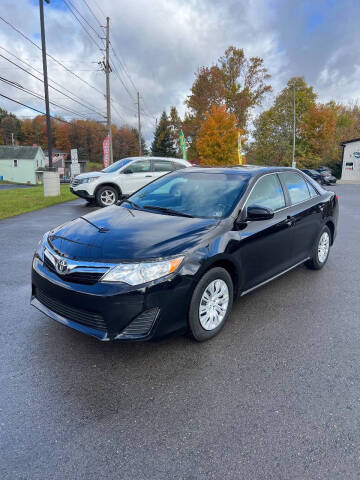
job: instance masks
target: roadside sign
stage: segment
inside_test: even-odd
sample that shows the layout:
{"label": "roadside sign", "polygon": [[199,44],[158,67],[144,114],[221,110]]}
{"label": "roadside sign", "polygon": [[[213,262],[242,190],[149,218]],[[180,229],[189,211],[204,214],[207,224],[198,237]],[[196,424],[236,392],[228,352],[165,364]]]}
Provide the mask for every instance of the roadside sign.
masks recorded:
{"label": "roadside sign", "polygon": [[71,160],[72,164],[78,164],[78,150],[76,149],[71,149]]}
{"label": "roadside sign", "polygon": [[71,176],[74,177],[75,177],[75,176],[80,174],[80,164],[78,163],[72,163],[71,166]]}

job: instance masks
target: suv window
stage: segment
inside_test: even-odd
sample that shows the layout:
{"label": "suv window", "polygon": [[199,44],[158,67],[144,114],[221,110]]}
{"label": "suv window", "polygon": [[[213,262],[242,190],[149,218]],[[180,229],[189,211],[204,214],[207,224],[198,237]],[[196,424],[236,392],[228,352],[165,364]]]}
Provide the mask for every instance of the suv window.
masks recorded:
{"label": "suv window", "polygon": [[174,169],[176,170],[185,168],[185,165],[179,162],[173,162]]}
{"label": "suv window", "polygon": [[251,193],[247,201],[247,206],[251,206],[255,205],[265,207],[274,210],[274,211],[285,207],[285,199],[281,184],[276,174],[272,174],[263,176],[259,179]]}
{"label": "suv window", "polygon": [[293,205],[310,199],[310,193],[308,188],[307,183],[299,174],[291,172],[281,173],[284,182],[289,192],[290,200]]}
{"label": "suv window", "polygon": [[163,160],[153,160],[153,171],[158,172],[168,172],[174,170],[173,163],[174,162]]}
{"label": "suv window", "polygon": [[128,166],[126,170],[130,170],[132,173],[136,173],[149,172],[150,170],[150,160],[141,160],[133,162],[131,165]]}

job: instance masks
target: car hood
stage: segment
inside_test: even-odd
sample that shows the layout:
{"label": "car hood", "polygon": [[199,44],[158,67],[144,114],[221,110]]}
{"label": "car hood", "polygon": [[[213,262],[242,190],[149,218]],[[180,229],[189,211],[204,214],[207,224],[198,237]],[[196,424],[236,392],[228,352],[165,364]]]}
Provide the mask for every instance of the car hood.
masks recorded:
{"label": "car hood", "polygon": [[[142,210],[128,209],[122,206],[113,206],[102,209],[73,220],[51,231],[48,237],[50,244],[58,253],[74,260],[103,261],[137,260],[172,256],[183,252],[198,244],[220,221],[212,219],[191,218],[161,214]],[[101,232],[94,225],[107,231]],[[93,222],[92,226],[88,221]]]}
{"label": "car hood", "polygon": [[93,171],[95,172],[90,172],[77,175],[75,178],[76,179],[81,180],[81,179],[97,177],[102,176],[107,174],[104,172],[97,172]]}

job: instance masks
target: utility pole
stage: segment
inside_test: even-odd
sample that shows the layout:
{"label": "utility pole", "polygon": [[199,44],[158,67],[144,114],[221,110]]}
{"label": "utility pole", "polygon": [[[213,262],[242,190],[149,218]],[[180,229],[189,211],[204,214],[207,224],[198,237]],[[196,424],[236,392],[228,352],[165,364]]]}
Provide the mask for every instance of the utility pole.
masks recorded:
{"label": "utility pole", "polygon": [[295,154],[295,150],[296,132],[296,113],[295,94],[295,90],[296,88],[294,83],[293,85],[293,139],[292,158],[292,167],[295,168],[296,168]]}
{"label": "utility pole", "polygon": [[138,127],[139,145],[139,156],[143,155],[142,154],[141,134],[141,127],[140,110],[140,96],[138,91],[137,94],[137,98],[138,116]]}
{"label": "utility pole", "polygon": [[[44,88],[45,99],[46,115],[46,123],[48,143],[49,170],[52,170],[52,141],[51,122],[49,102],[48,85],[47,65],[45,31],[44,21],[44,17],[43,0],[39,0],[40,18],[41,31],[42,53],[43,66]],[[49,4],[51,0],[44,0]]]}
{"label": "utility pole", "polygon": [[111,114],[110,91],[110,75],[111,69],[109,59],[109,48],[110,44],[109,31],[109,16],[106,19],[106,56],[105,63],[106,85],[106,93],[107,115],[107,127],[109,139],[109,164],[113,164],[113,154],[112,142],[111,119]]}

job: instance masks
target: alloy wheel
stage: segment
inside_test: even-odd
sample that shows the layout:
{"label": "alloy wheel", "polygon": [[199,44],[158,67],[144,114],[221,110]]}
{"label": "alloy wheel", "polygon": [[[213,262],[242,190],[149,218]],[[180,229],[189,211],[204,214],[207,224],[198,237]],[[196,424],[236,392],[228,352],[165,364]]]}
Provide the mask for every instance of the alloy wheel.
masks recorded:
{"label": "alloy wheel", "polygon": [[100,197],[102,204],[108,206],[113,205],[115,202],[115,193],[111,190],[105,190],[101,193]]}

